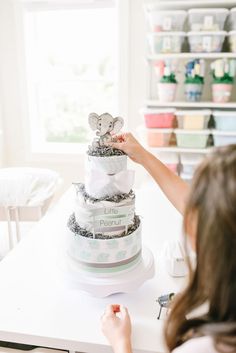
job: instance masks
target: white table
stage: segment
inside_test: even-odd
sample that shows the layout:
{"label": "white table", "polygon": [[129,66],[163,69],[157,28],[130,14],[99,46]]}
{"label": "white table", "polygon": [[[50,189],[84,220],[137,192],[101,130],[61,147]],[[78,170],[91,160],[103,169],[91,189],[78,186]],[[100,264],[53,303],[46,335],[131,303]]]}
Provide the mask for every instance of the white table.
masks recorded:
{"label": "white table", "polygon": [[[117,294],[104,299],[92,297],[78,290],[78,288],[67,280],[64,264],[64,257],[66,249],[65,241],[67,232],[66,223],[68,217],[72,210],[72,203],[73,192],[71,188],[62,198],[58,204],[42,219],[29,235],[25,236],[0,264],[0,340],[36,345],[82,352],[101,353],[112,352],[100,329],[100,318],[105,308],[108,303],[121,303],[128,307],[132,318],[133,328],[133,342],[134,352],[145,353],[164,352],[163,337],[163,320],[156,320],[159,308],[156,302],[158,296],[165,293],[179,291],[185,279],[172,278],[168,275],[160,260],[156,262],[156,277],[147,282],[135,292],[130,294]],[[137,206],[138,214],[142,215],[143,229],[143,243],[151,249],[158,260],[164,240],[175,239],[181,232],[181,217],[165,198],[155,185],[148,185],[137,192]]]}

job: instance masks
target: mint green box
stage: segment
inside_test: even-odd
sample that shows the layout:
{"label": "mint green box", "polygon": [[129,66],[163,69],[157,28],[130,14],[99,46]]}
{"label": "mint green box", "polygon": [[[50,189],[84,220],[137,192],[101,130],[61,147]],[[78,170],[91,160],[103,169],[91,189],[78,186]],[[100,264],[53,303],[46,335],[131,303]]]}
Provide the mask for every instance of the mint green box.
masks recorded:
{"label": "mint green box", "polygon": [[197,148],[202,149],[207,147],[207,143],[209,135],[209,130],[196,131],[190,130],[181,130],[177,129],[175,130],[177,142],[177,146],[183,148]]}

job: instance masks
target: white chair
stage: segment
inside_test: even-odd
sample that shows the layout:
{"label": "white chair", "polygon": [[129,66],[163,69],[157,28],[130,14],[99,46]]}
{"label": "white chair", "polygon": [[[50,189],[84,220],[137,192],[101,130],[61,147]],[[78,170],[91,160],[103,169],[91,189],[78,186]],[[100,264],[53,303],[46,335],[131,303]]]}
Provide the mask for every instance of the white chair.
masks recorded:
{"label": "white chair", "polygon": [[18,349],[14,348],[0,347],[0,353],[22,353],[26,352],[33,353],[64,353],[69,352],[64,350],[59,350],[46,348],[38,347],[34,349],[30,350],[26,350]]}
{"label": "white chair", "polygon": [[15,224],[16,241],[18,242],[21,238],[20,229],[20,222],[31,222],[38,221],[46,212],[54,195],[57,186],[60,180],[58,173],[51,170],[38,168],[2,168],[0,171],[0,221],[6,221],[8,230],[9,247],[11,250],[14,246],[14,234],[12,226],[13,221]]}
{"label": "white chair", "polygon": [[[31,349],[27,349],[25,344],[24,346],[23,344],[24,348],[22,346],[22,349],[15,348],[3,347],[0,346],[0,353],[84,353],[82,352],[78,352],[65,350],[51,349],[42,347],[38,347]],[[12,346],[18,347],[17,346],[21,347],[22,345],[19,345],[10,343],[11,347]],[[31,348],[30,346],[29,348]]]}

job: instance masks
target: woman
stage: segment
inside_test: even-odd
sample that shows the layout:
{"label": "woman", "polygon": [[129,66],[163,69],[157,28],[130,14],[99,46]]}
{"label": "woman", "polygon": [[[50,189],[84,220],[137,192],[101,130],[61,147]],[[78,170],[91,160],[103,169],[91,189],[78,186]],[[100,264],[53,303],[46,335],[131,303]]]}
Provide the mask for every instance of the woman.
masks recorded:
{"label": "woman", "polygon": [[[190,267],[190,273],[189,282],[186,289],[180,294],[175,299],[165,327],[165,340],[169,352],[180,353],[199,353],[236,352],[236,215],[236,145],[225,146],[217,149],[207,156],[197,170],[190,187],[157,159],[140,145],[130,133],[118,136],[118,142],[112,144],[113,147],[121,149],[134,161],[141,164],[152,176],[175,207],[184,215],[183,226],[185,234],[197,256],[196,266],[194,270]],[[109,305],[102,318],[102,330],[112,346],[115,353],[132,353],[130,319],[127,309],[122,306],[118,307]],[[206,314],[198,317],[190,317],[193,310],[207,303]],[[120,317],[116,316],[116,311],[120,311]]]}

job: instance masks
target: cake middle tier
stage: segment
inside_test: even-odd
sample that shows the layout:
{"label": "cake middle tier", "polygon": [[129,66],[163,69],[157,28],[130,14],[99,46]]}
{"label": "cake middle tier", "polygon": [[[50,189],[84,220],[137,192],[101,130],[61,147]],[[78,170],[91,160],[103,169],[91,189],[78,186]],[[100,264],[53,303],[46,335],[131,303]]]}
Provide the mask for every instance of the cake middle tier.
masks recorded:
{"label": "cake middle tier", "polygon": [[133,225],[135,214],[135,196],[132,190],[127,194],[119,194],[112,197],[108,197],[101,199],[96,199],[89,196],[85,190],[84,184],[77,184],[77,189],[74,212],[76,221],[80,227],[85,229],[90,232],[103,234],[107,236],[118,236],[126,233],[128,227]]}
{"label": "cake middle tier", "polygon": [[99,199],[106,196],[112,196],[121,193],[129,193],[133,186],[134,182],[134,171],[130,170],[127,170],[127,155],[105,157],[93,156],[88,155],[86,163],[85,186],[86,192],[91,196]]}

